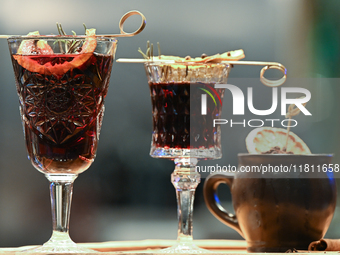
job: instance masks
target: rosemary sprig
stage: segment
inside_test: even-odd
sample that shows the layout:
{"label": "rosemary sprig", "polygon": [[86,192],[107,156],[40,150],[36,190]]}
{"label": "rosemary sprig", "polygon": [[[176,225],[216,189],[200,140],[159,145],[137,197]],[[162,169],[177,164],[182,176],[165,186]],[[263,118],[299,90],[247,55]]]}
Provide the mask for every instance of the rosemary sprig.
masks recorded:
{"label": "rosemary sprig", "polygon": [[153,45],[151,42],[150,49],[150,58],[153,59]]}
{"label": "rosemary sprig", "polygon": [[57,22],[57,28],[60,35],[66,35],[65,31],[63,29],[61,24]]}
{"label": "rosemary sprig", "polygon": [[73,42],[72,40],[72,43],[70,47],[71,48],[69,48],[67,53],[73,53],[78,47],[79,45],[80,47],[81,41],[74,40]]}
{"label": "rosemary sprig", "polygon": [[[141,49],[139,46],[138,51],[141,55],[142,55],[144,59],[149,60],[153,60],[154,56],[153,49],[153,43],[150,44],[149,40],[148,42],[147,40],[146,50],[145,54]],[[160,46],[159,42],[157,42],[158,52],[158,58],[161,59],[161,53]]]}
{"label": "rosemary sprig", "polygon": [[148,56],[142,51],[140,47],[138,49],[139,54],[140,53],[141,53],[144,59],[148,59]]}
{"label": "rosemary sprig", "polygon": [[150,48],[148,48],[146,52],[147,58],[150,59]]}
{"label": "rosemary sprig", "polygon": [[[57,40],[60,50],[61,53],[68,53],[68,54],[77,52],[78,50],[80,46],[81,48],[81,41],[77,40],[66,40],[68,41],[62,40]],[[59,35],[65,36],[66,35],[67,35],[63,28],[61,24],[57,22],[57,28]],[[87,28],[84,22],[83,24],[85,31],[85,35],[86,33]],[[71,31],[74,36],[76,36],[76,32],[72,30],[73,31]],[[63,49],[62,44],[63,41],[65,49]]]}
{"label": "rosemary sprig", "polygon": [[[62,41],[60,40],[55,41],[58,42],[59,48],[61,53],[64,53],[64,50],[62,46]],[[57,24],[57,29],[60,35],[62,34],[62,28],[60,23],[60,27],[58,22],[57,21],[56,26]]]}
{"label": "rosemary sprig", "polygon": [[161,59],[161,51],[159,42],[157,42],[158,52],[158,58]]}

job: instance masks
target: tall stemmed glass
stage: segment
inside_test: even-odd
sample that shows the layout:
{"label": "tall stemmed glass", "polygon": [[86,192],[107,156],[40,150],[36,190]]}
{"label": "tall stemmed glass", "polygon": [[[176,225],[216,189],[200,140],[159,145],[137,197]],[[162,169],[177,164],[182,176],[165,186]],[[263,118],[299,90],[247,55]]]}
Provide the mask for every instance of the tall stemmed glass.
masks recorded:
{"label": "tall stemmed glass", "polygon": [[79,174],[89,168],[95,158],[104,110],[104,99],[107,93],[113,60],[117,43],[116,39],[91,36],[20,36],[8,38],[8,42],[11,55],[20,107],[25,139],[29,158],[34,167],[45,175],[50,183],[50,188],[53,224],[53,233],[51,239],[42,246],[32,250],[26,250],[33,252],[92,252],[76,245],[69,237],[69,219],[73,182]]}
{"label": "tall stemmed glass", "polygon": [[196,170],[197,160],[216,159],[221,158],[221,135],[220,126],[213,126],[213,119],[220,119],[224,89],[214,89],[215,84],[226,83],[231,66],[226,63],[195,63],[171,64],[159,61],[155,62],[148,61],[144,64],[149,85],[152,104],[153,124],[152,142],[150,156],[157,158],[165,158],[173,160],[175,164],[175,169],[171,176],[171,180],[176,190],[178,209],[178,238],[175,246],[162,250],[166,253],[198,253],[207,252],[193,244],[193,205],[195,189],[200,182],[200,175]]}

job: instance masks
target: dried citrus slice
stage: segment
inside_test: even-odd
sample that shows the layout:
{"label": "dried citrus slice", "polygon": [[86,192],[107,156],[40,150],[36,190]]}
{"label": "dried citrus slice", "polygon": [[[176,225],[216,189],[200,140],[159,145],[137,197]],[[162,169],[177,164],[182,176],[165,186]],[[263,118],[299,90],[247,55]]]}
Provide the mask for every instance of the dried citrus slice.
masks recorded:
{"label": "dried citrus slice", "polygon": [[[47,43],[45,40],[38,40],[35,44],[35,40],[23,40],[18,49],[17,54],[25,55],[36,54],[53,54],[53,50],[52,49]],[[27,34],[27,36],[39,36],[39,32],[38,31],[34,31]]]}
{"label": "dried citrus slice", "polygon": [[[34,40],[24,40],[19,47],[17,55],[12,56],[17,60],[20,65],[31,72],[37,72],[37,73],[50,75],[53,74],[58,75],[62,75],[71,69],[76,68],[84,64],[92,55],[97,45],[95,34],[95,29],[87,29],[86,34],[87,38],[81,48],[80,52],[76,54],[72,61],[66,61],[60,64],[55,64],[53,65],[49,62],[42,64],[36,61],[35,58],[32,58],[32,52],[36,55],[49,55],[54,54],[52,48],[48,45],[46,41],[40,40],[35,44]],[[28,35],[34,36],[34,35],[38,36],[39,32],[28,33]]]}
{"label": "dried citrus slice", "polygon": [[[246,138],[246,144],[248,152],[254,154],[260,154],[268,151],[272,148],[278,146],[282,151],[286,144],[287,130],[282,128],[261,127],[255,129],[250,132]],[[295,154],[311,154],[311,151],[301,138],[300,139],[297,135],[290,131],[288,139],[288,144],[286,150],[287,152],[291,152]]]}

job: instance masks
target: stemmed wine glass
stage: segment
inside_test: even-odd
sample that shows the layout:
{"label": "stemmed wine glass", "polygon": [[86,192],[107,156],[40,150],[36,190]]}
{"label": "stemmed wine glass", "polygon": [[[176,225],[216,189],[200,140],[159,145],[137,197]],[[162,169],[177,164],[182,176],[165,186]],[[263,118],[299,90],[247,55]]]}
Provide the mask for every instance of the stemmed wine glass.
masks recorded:
{"label": "stemmed wine glass", "polygon": [[8,42],[15,76],[16,86],[20,104],[20,110],[29,159],[35,168],[44,174],[50,182],[50,190],[52,210],[53,226],[52,238],[42,246],[25,252],[73,252],[95,252],[78,246],[69,238],[69,220],[73,183],[79,174],[89,168],[95,158],[104,110],[104,99],[107,93],[113,60],[117,44],[117,39],[92,36],[43,36],[32,35],[28,36],[18,36],[8,38]]}
{"label": "stemmed wine glass", "polygon": [[221,158],[221,133],[220,126],[214,126],[213,119],[220,119],[224,89],[214,88],[215,84],[225,84],[231,67],[229,63],[197,63],[189,62],[180,64],[165,62],[161,60],[146,61],[144,65],[150,89],[153,119],[153,129],[150,156],[157,158],[165,158],[173,160],[175,164],[175,168],[171,176],[171,181],[176,190],[178,209],[178,236],[176,245],[160,251],[166,253],[202,253],[207,251],[194,245],[192,233],[193,225],[193,205],[195,189],[200,182],[200,173],[196,171],[196,165],[199,160],[216,159]]}

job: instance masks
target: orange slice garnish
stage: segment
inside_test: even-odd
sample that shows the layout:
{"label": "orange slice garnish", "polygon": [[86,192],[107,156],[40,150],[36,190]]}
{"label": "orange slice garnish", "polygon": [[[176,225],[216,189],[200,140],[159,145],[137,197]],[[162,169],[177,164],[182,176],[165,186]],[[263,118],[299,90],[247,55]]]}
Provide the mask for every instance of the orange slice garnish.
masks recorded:
{"label": "orange slice garnish", "polygon": [[[75,56],[72,61],[52,65],[50,62],[43,64],[39,63],[32,58],[32,53],[34,50],[35,56],[40,55],[50,55],[54,54],[52,48],[48,45],[46,41],[40,39],[35,45],[33,40],[24,40],[19,47],[17,54],[13,56],[21,66],[31,72],[36,72],[42,74],[53,75],[63,75],[68,71],[72,69],[76,68],[84,64],[92,55],[97,45],[95,34],[95,29],[86,29],[86,36],[88,36],[82,46],[82,50],[78,53],[74,54]],[[34,32],[35,34],[31,33],[27,35],[38,35],[40,33]]]}
{"label": "orange slice garnish", "polygon": [[[265,127],[261,127],[255,129],[250,132],[246,138],[246,146],[249,153],[254,154],[260,154],[268,151],[277,146],[282,150],[283,150],[286,145],[287,130],[282,128]],[[286,150],[287,152],[291,152],[295,154],[311,154],[311,152],[307,145],[304,143],[305,142],[290,130],[288,138],[288,142]]]}

